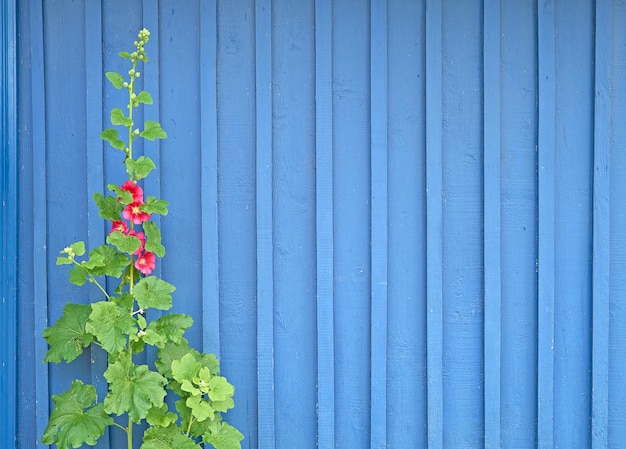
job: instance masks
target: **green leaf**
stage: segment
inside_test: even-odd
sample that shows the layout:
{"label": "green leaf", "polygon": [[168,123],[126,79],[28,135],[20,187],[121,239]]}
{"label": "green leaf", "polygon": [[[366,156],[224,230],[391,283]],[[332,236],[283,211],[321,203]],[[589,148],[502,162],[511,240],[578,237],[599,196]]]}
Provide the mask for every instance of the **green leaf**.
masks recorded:
{"label": "green leaf", "polygon": [[172,285],[154,276],[149,276],[141,279],[135,286],[133,291],[136,300],[140,308],[145,310],[149,308],[155,308],[161,310],[169,310],[172,306],[172,300],[171,293],[175,291],[175,287]]}
{"label": "green leaf", "polygon": [[126,159],[125,163],[127,167],[127,172],[129,175],[131,177],[138,180],[147,177],[150,172],[156,167],[153,161],[149,158],[145,156],[140,156],[137,160],[129,159],[131,158]]}
{"label": "green leaf", "polygon": [[119,186],[115,184],[109,184],[108,183],[107,188],[112,191],[115,192],[120,202],[124,205],[125,205],[129,204],[133,202],[133,198],[132,194],[128,190],[124,190]]}
{"label": "green leaf", "polygon": [[119,150],[124,150],[126,146],[125,142],[119,138],[119,134],[117,130],[112,128],[108,128],[101,132],[100,137],[104,140],[110,142],[111,146]]}
{"label": "green leaf", "polygon": [[197,362],[201,364],[201,366],[209,368],[212,375],[219,375],[219,362],[214,354],[201,353],[188,345],[187,340],[181,337],[181,342],[177,344],[171,343],[167,343],[164,347],[159,349],[158,354],[158,358],[155,362],[155,364],[160,373],[169,378],[172,378],[171,366],[174,360],[179,360],[188,353],[193,355]]}
{"label": "green leaf", "polygon": [[154,407],[160,408],[164,403],[166,379],[158,373],[150,370],[147,365],[135,365],[130,360],[129,354],[123,352],[117,360],[109,366],[103,375],[109,383],[109,392],[104,400],[105,412],[120,415],[127,413],[132,420],[137,423],[147,417],[149,410]]}
{"label": "green leaf", "polygon": [[148,92],[144,91],[141,91],[135,98],[136,101],[140,103],[149,104],[153,104],[153,100],[151,96]]}
{"label": "green leaf", "polygon": [[93,340],[93,335],[86,331],[85,327],[92,308],[88,305],[67,303],[63,309],[63,314],[56,322],[53,326],[47,328],[43,331],[43,335],[49,346],[49,348],[43,362],[51,362],[58,363],[63,359],[68,363],[75,359],[83,352],[83,348],[88,346]]}
{"label": "green leaf", "polygon": [[55,405],[42,438],[44,444],[56,444],[59,449],[65,449],[76,448],[86,444],[94,446],[99,438],[104,434],[106,427],[113,424],[113,419],[104,412],[102,403],[96,403],[97,397],[95,388],[90,385],[85,385],[79,380],[74,380],[69,391],[52,397]]}
{"label": "green leaf", "polygon": [[125,59],[130,59],[130,53],[128,52],[121,52],[117,54],[119,55],[119,56]]}
{"label": "green leaf", "polygon": [[70,248],[72,252],[73,252],[75,256],[80,256],[84,255],[86,251],[85,247],[85,243],[83,241],[79,241],[70,245]]}
{"label": "green leaf", "polygon": [[152,141],[156,139],[163,139],[167,138],[166,132],[162,129],[160,124],[158,122],[147,120],[144,124],[144,130],[140,134],[140,136]]}
{"label": "green leaf", "polygon": [[127,127],[132,126],[133,122],[131,118],[125,116],[123,112],[120,108],[115,108],[111,111],[110,115],[111,125],[121,125]]}
{"label": "green leaf", "polygon": [[176,343],[180,343],[185,339],[181,338],[185,331],[193,325],[193,320],[190,316],[183,314],[167,314],[152,322],[148,325],[145,331],[144,341],[149,344],[162,348],[168,341]]}
{"label": "green leaf", "polygon": [[112,84],[116,89],[120,89],[123,85],[124,79],[119,73],[115,72],[106,72],[105,76]]}
{"label": "green leaf", "polygon": [[110,195],[104,197],[101,193],[96,193],[92,196],[95,202],[99,208],[99,213],[100,217],[106,220],[114,221],[120,219],[120,215],[124,207],[118,200],[117,198]]}
{"label": "green leaf", "polygon": [[185,403],[191,410],[192,414],[198,422],[202,422],[208,419],[213,420],[215,415],[215,410],[211,406],[210,402],[204,399],[199,395],[193,395],[186,399]]}
{"label": "green leaf", "polygon": [[76,265],[68,271],[70,275],[69,282],[76,285],[80,286],[84,285],[87,280],[88,275],[88,271],[81,265]]}
{"label": "green leaf", "polygon": [[178,419],[176,414],[168,410],[167,404],[163,404],[160,408],[153,407],[149,410],[145,420],[152,426],[168,427],[170,424],[175,424]]}
{"label": "green leaf", "polygon": [[86,326],[86,330],[96,336],[105,351],[112,353],[120,352],[125,349],[128,335],[137,332],[137,324],[135,319],[130,315],[129,311],[112,302],[102,301],[91,304],[92,311]]}
{"label": "green leaf", "polygon": [[165,253],[165,247],[161,243],[161,233],[156,223],[148,221],[149,222],[144,222],[143,227],[146,237],[146,243],[145,247],[146,251],[154,252],[158,257],[164,257]]}
{"label": "green leaf", "polygon": [[148,196],[144,204],[140,208],[142,211],[150,214],[154,213],[159,214],[165,216],[168,212],[167,207],[169,203],[166,201],[157,199],[153,196]]}
{"label": "green leaf", "polygon": [[203,436],[203,442],[212,444],[215,449],[241,449],[241,441],[244,437],[236,428],[227,423],[222,421],[223,422],[214,422],[209,426],[209,430]]}
{"label": "green leaf", "polygon": [[130,263],[130,259],[126,255],[119,252],[113,247],[103,244],[89,252],[90,259],[102,260],[102,265],[94,266],[91,270],[91,274],[95,276],[100,276],[104,275],[119,278]]}
{"label": "green leaf", "polygon": [[56,260],[56,265],[64,265],[73,264],[73,260],[67,257],[57,257]]}
{"label": "green leaf", "polygon": [[219,376],[213,376],[208,383],[209,389],[208,395],[213,403],[213,406],[217,411],[224,412],[234,407],[234,402],[232,398],[235,392],[233,385],[228,382],[225,377]]}
{"label": "green leaf", "polygon": [[193,377],[194,378],[202,366],[195,358],[191,353],[187,353],[179,360],[174,360],[171,364],[171,368],[172,378],[181,383],[186,380],[190,381]]}
{"label": "green leaf", "polygon": [[151,427],[144,432],[143,443],[139,449],[201,449],[201,447],[191,439],[183,434],[181,432],[175,425],[171,425],[168,427]]}
{"label": "green leaf", "polygon": [[140,248],[141,244],[140,239],[136,237],[131,235],[127,235],[119,231],[115,231],[107,236],[106,241],[107,243],[116,247],[120,252],[125,253],[131,254],[135,252]]}

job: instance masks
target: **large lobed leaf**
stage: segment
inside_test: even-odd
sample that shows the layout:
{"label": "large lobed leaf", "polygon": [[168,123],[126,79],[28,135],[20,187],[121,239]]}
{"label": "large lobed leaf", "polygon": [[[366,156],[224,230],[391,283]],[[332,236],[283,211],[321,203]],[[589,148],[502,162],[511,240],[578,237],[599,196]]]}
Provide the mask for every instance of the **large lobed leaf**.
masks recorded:
{"label": "large lobed leaf", "polygon": [[42,438],[43,444],[51,444],[56,443],[58,449],[67,449],[79,447],[86,443],[91,446],[95,445],[100,436],[104,434],[106,427],[113,424],[113,419],[104,412],[102,403],[97,403],[96,389],[91,385],[84,385],[80,380],[75,380],[68,391],[62,394],[52,396],[55,405]]}
{"label": "large lobed leaf", "polygon": [[92,308],[88,305],[67,303],[63,309],[63,314],[54,325],[49,327],[44,330],[43,335],[49,346],[49,348],[43,362],[51,362],[58,363],[63,359],[67,362],[71,362],[83,352],[83,348],[88,346],[93,340],[94,336],[90,333],[86,331],[86,325]]}
{"label": "large lobed leaf", "polygon": [[125,349],[127,341],[127,336],[137,331],[137,322],[126,309],[112,302],[105,301],[102,301],[91,304],[92,311],[86,326],[86,330],[96,336],[103,349],[109,353],[116,353]]}
{"label": "large lobed leaf", "polygon": [[141,279],[134,287],[133,292],[136,300],[140,308],[145,310],[151,308],[155,308],[161,310],[169,310],[172,306],[172,299],[171,295],[175,290],[175,286],[154,276],[149,276]]}
{"label": "large lobed leaf", "polygon": [[179,429],[174,424],[167,427],[152,427],[146,430],[144,434],[143,443],[140,449],[201,449],[201,447],[191,439],[181,433]]}

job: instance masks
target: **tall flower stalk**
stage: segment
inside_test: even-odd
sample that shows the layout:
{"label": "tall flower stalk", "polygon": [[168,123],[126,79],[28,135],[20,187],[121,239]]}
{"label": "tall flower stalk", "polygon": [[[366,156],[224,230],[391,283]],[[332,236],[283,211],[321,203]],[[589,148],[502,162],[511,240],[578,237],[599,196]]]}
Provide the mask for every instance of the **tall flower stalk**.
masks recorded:
{"label": "tall flower stalk", "polygon": [[[67,302],[60,319],[42,333],[49,346],[44,362],[70,362],[80,356],[85,348],[95,345],[108,353],[108,363],[103,375],[109,385],[106,397],[100,402],[93,386],[74,379],[68,391],[52,396],[54,407],[42,439],[45,444],[56,444],[59,449],[77,448],[85,444],[93,446],[110,426],[126,433],[127,449],[133,449],[134,424],[147,423],[140,449],[191,449],[205,447],[220,449],[240,449],[243,435],[222,419],[222,414],[233,407],[234,388],[219,372],[219,363],[216,357],[193,349],[182,335],[194,322],[189,315],[167,312],[151,322],[146,317],[146,310],[169,311],[172,307],[173,285],[153,275],[157,259],[166,256],[159,228],[151,218],[155,215],[167,215],[168,202],[151,196],[145,197],[140,183],[157,167],[148,156],[133,157],[133,143],[140,138],[151,140],[168,138],[158,122],[147,120],[141,125],[136,123],[132,112],[140,106],[154,103],[147,91],[136,91],[136,82],[140,75],[138,65],[149,61],[144,48],[149,40],[150,32],[142,28],[134,45],[136,50],[118,54],[132,64],[127,77],[115,72],[105,73],[114,88],[128,90],[127,113],[117,107],[110,112],[111,127],[102,131],[101,138],[123,153],[128,178],[120,184],[108,184],[110,195],[94,194],[100,216],[112,224],[105,243],[87,253],[84,242],[76,242],[63,249],[57,260],[57,265],[71,265],[69,282],[79,286],[94,285],[102,295],[102,300],[89,304]],[[143,352],[148,345],[157,348],[157,357],[152,366],[135,364],[133,356]],[[105,288],[105,278],[118,279],[117,286],[110,291]],[[119,127],[127,137],[120,137]],[[173,401],[176,410],[169,410]]]}

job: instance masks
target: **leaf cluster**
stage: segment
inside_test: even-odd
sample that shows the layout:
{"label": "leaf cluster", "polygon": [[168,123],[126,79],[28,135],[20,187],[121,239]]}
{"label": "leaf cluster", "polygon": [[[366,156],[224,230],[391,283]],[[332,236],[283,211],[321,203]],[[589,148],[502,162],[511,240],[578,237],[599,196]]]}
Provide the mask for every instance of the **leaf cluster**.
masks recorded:
{"label": "leaf cluster", "polygon": [[[156,166],[148,156],[133,158],[132,149],[135,138],[162,139],[168,137],[158,122],[146,121],[141,129],[135,127],[132,112],[139,104],[152,104],[152,97],[145,90],[135,94],[135,81],[139,76],[136,63],[148,61],[144,48],[150,33],[145,29],[140,31],[134,52],[121,52],[120,56],[131,61],[128,81],[114,71],[105,74],[116,89],[126,88],[129,92],[128,114],[117,108],[111,112],[111,124],[128,129],[128,140],[122,140],[116,128],[104,130],[101,137],[115,148],[124,151],[129,185],[109,185],[110,195],[95,194],[94,199],[102,219],[113,221],[113,227],[104,244],[88,252],[83,241],[75,242],[61,251],[56,265],[70,265],[69,281],[77,286],[92,285],[99,289],[103,299],[89,304],[69,302],[64,306],[61,317],[42,333],[49,346],[43,362],[71,362],[94,344],[108,353],[108,363],[103,375],[108,384],[108,392],[102,401],[98,400],[95,388],[78,380],[73,381],[68,391],[52,396],[54,407],[42,438],[44,444],[56,444],[59,449],[77,448],[85,444],[93,446],[111,425],[127,433],[128,449],[132,449],[133,424],[145,422],[147,426],[140,449],[188,449],[212,446],[217,449],[240,449],[243,434],[223,420],[222,414],[234,407],[234,388],[219,372],[219,362],[214,355],[200,352],[190,346],[183,333],[194,324],[189,315],[170,312],[175,286],[138,268],[139,258],[148,253],[160,258],[166,255],[157,223],[148,220],[152,214],[166,215],[168,202],[149,196],[143,202],[143,192],[136,183],[150,174]],[[157,357],[151,365],[135,363],[134,356],[145,351],[147,347],[154,347]],[[128,225],[121,219],[131,205],[141,214],[141,232],[132,219]],[[147,311],[159,311],[157,319],[147,320]],[[115,417],[127,417],[127,426],[119,424]],[[114,284],[118,285],[109,292],[105,286]],[[175,404],[175,410],[168,408],[171,403]]]}

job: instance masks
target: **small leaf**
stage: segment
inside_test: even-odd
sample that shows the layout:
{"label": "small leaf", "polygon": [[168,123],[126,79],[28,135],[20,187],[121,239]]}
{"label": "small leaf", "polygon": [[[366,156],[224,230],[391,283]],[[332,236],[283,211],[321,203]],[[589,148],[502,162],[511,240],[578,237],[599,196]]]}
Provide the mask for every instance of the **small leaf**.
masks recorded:
{"label": "small leaf", "polygon": [[91,385],[85,385],[79,380],[74,380],[69,391],[58,395],[52,395],[55,406],[51,413],[49,421],[42,438],[42,443],[50,445],[55,443],[59,449],[67,449],[79,447],[86,443],[90,446],[94,446],[99,438],[104,434],[106,427],[113,424],[113,419],[104,412],[102,403],[96,403],[97,397],[95,388]]}
{"label": "small leaf", "polygon": [[121,252],[131,254],[137,251],[141,245],[140,239],[136,237],[131,235],[127,235],[119,231],[115,231],[107,236],[106,241],[109,244],[114,246]]}
{"label": "small leaf", "polygon": [[104,374],[109,384],[109,392],[104,400],[105,412],[120,415],[127,413],[132,420],[137,423],[146,417],[150,409],[154,407],[160,408],[164,403],[166,379],[158,373],[150,370],[147,365],[136,365],[131,362],[127,353],[122,353],[118,359],[108,367]]}
{"label": "small leaf", "polygon": [[130,263],[130,259],[126,255],[119,252],[113,247],[103,244],[89,252],[90,259],[102,260],[102,265],[94,266],[91,270],[91,274],[94,276],[102,276],[104,275],[119,278]]}
{"label": "small leaf", "polygon": [[180,360],[174,360],[171,364],[171,368],[172,378],[181,383],[185,380],[190,380],[195,377],[198,372],[202,366],[201,364],[197,362],[195,358],[192,354],[188,353],[183,356]]}
{"label": "small leaf", "polygon": [[163,139],[167,138],[166,132],[162,129],[160,124],[158,122],[147,120],[144,124],[144,130],[140,134],[140,136],[152,141],[155,139]]}
{"label": "small leaf", "polygon": [[84,255],[86,251],[84,242],[83,241],[79,241],[70,245],[70,247],[72,251],[76,256],[80,256]]}
{"label": "small leaf", "polygon": [[115,192],[120,201],[124,206],[133,202],[133,197],[131,192],[127,190],[124,190],[119,186],[115,184],[108,184],[107,187],[108,190]]}
{"label": "small leaf", "polygon": [[105,76],[112,84],[116,89],[121,89],[122,85],[123,85],[124,79],[119,73],[115,72],[106,72]]}
{"label": "small leaf", "polygon": [[241,449],[241,441],[244,437],[236,428],[227,423],[222,421],[223,422],[215,422],[210,424],[209,429],[203,436],[203,442],[212,444],[217,449]]}
{"label": "small leaf", "polygon": [[119,134],[117,130],[112,128],[108,128],[103,131],[100,135],[101,139],[107,141],[115,148],[123,151],[126,145],[123,141],[119,139]]}
{"label": "small leaf", "polygon": [[193,415],[198,422],[202,422],[208,419],[213,420],[215,415],[215,410],[211,406],[210,402],[202,398],[203,397],[198,395],[194,395],[187,398],[185,403],[191,410]]}
{"label": "small leaf", "polygon": [[112,353],[121,352],[126,346],[127,335],[137,332],[137,325],[136,321],[127,310],[112,302],[102,301],[91,304],[92,311],[86,326],[86,330],[96,336],[105,351]]}
{"label": "small leaf", "polygon": [[77,265],[69,270],[70,277],[69,282],[78,286],[84,285],[87,280],[88,274],[87,270],[81,265]]}
{"label": "small leaf", "polygon": [[120,108],[116,108],[111,111],[110,118],[112,125],[121,125],[127,127],[132,126],[133,122],[130,118],[125,116],[123,112]]}
{"label": "small leaf", "polygon": [[220,410],[218,410],[224,412],[228,409],[234,407],[234,403],[232,399],[235,391],[233,385],[229,383],[225,377],[221,376],[213,376],[209,382],[209,389],[208,396],[214,403],[221,402],[223,407],[224,406],[228,408]]}
{"label": "small leaf", "polygon": [[155,308],[161,310],[169,310],[172,306],[172,302],[171,293],[176,290],[174,286],[154,276],[147,276],[149,277],[142,278],[135,286],[133,291],[137,302],[140,308],[144,309]]}
{"label": "small leaf", "polygon": [[83,348],[87,347],[93,340],[93,335],[86,331],[85,327],[92,308],[88,305],[67,303],[63,309],[63,314],[56,322],[53,326],[46,328],[43,332],[43,336],[47,341],[49,348],[43,362],[51,362],[58,363],[63,359],[68,363],[75,359],[83,352]]}
{"label": "small leaf", "polygon": [[178,427],[173,424],[167,427],[150,427],[144,432],[143,443],[139,449],[201,449],[201,447],[191,439],[183,434],[181,432]]}
{"label": "small leaf", "polygon": [[168,410],[167,404],[163,404],[160,408],[153,407],[149,410],[145,420],[152,426],[166,427],[172,424],[176,423],[177,419],[178,419],[176,414]]}
{"label": "small leaf", "polygon": [[128,52],[123,51],[123,52],[118,53],[119,56],[125,59],[130,59],[130,53]]}
{"label": "small leaf", "polygon": [[146,251],[154,252],[158,257],[164,257],[165,253],[165,247],[161,243],[161,233],[158,227],[154,222],[148,221],[149,222],[144,222],[143,227],[146,237],[146,243],[145,247]]}
{"label": "small leaf", "polygon": [[56,265],[68,265],[73,263],[73,260],[67,257],[57,257],[56,260]]}
{"label": "small leaf", "polygon": [[144,91],[141,91],[135,98],[136,101],[140,103],[149,104],[153,104],[153,100],[151,96],[148,92]]}
{"label": "small leaf", "polygon": [[[143,337],[147,344],[152,344],[160,348],[163,348],[165,342],[169,341],[175,343],[181,343],[183,340],[182,336],[186,330],[193,325],[193,319],[189,316],[185,314],[177,314],[172,313],[162,316],[156,320],[151,322],[146,329],[146,337]],[[156,343],[151,343],[152,339]]]}
{"label": "small leaf", "polygon": [[137,160],[129,159],[131,158],[126,159],[125,163],[127,167],[127,172],[129,175],[131,177],[138,180],[147,177],[152,170],[156,168],[154,162],[149,158],[145,156],[140,156]]}
{"label": "small leaf", "polygon": [[96,193],[92,196],[95,202],[99,208],[99,213],[100,217],[106,220],[114,221],[120,219],[120,215],[124,207],[118,200],[117,198],[110,195],[107,195],[105,198],[101,193]]}
{"label": "small leaf", "polygon": [[156,213],[164,216],[168,214],[168,210],[167,207],[169,203],[164,200],[159,200],[152,196],[149,196],[141,207],[141,210],[149,214]]}

